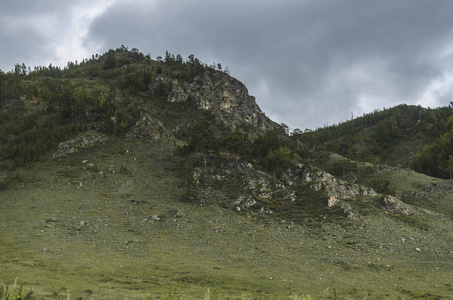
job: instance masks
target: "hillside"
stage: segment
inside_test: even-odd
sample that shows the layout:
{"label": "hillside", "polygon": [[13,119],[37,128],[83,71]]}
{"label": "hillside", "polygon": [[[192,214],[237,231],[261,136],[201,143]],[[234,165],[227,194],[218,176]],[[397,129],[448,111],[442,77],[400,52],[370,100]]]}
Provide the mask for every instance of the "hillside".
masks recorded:
{"label": "hillside", "polygon": [[1,76],[0,162],[0,282],[4,283],[0,296],[20,293],[18,285],[23,284],[23,295],[32,290],[30,298],[43,299],[346,299],[452,299],[453,289],[453,202],[446,164],[437,179],[407,168],[424,150],[449,138],[451,108],[436,109],[402,106],[371,114],[331,127],[304,133],[297,130],[288,136],[283,127],[266,117],[243,84],[216,66],[206,66],[192,55],[186,60],[167,52],[163,59],[154,60],[135,49],[122,47],[64,67],[38,67],[29,73],[22,69]]}
{"label": "hillside", "polygon": [[[394,107],[376,111],[336,125],[325,127],[312,132],[296,132],[293,138],[303,139],[305,145],[317,146],[325,150],[341,154],[346,157],[376,164],[382,163],[393,166],[414,166],[414,159],[417,153],[421,151],[423,147],[438,144],[442,137],[451,141],[451,132],[453,121],[453,110],[452,106],[433,109],[402,104]],[[435,174],[427,174],[439,177],[446,177],[444,165],[441,169],[436,170]],[[445,150],[446,159],[452,154],[450,145],[441,145]],[[427,170],[421,168],[422,172]]]}

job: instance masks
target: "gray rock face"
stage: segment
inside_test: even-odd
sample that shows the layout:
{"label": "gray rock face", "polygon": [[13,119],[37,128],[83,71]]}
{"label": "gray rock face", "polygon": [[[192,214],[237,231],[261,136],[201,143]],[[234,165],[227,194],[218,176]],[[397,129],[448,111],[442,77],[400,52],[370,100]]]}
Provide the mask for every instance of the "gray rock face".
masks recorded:
{"label": "gray rock face", "polygon": [[173,79],[163,76],[156,77],[156,82],[149,84],[152,92],[159,81],[166,83],[171,82],[172,88],[168,95],[167,100],[170,102],[185,102],[197,109],[209,110],[226,125],[234,128],[244,122],[257,128],[263,130],[267,130],[280,127],[280,125],[269,119],[260,109],[253,96],[249,95],[247,88],[238,80],[222,72],[217,72],[213,75],[209,76],[206,74],[196,76],[193,82],[189,83],[181,80]]}

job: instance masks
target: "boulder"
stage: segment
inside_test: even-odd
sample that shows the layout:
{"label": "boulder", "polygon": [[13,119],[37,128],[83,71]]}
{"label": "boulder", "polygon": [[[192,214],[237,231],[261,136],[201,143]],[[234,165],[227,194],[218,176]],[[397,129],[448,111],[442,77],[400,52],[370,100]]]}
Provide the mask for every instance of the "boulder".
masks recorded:
{"label": "boulder", "polygon": [[388,195],[383,198],[383,202],[385,211],[395,214],[404,215],[411,215],[415,212],[414,211],[411,207],[403,202],[392,196]]}

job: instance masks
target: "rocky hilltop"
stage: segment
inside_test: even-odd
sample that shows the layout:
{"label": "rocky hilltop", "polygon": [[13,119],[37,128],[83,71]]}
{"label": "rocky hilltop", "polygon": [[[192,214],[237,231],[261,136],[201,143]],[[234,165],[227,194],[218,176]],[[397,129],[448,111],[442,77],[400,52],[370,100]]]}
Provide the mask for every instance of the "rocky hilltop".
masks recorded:
{"label": "rocky hilltop", "polygon": [[255,97],[250,95],[247,88],[243,83],[223,72],[217,71],[212,71],[211,74],[205,73],[195,76],[192,82],[172,78],[167,75],[158,75],[154,81],[150,83],[150,91],[153,92],[162,83],[170,87],[166,98],[169,102],[186,103],[197,109],[208,110],[212,112],[225,125],[234,128],[243,123],[251,125],[257,129],[264,131],[281,127],[280,125],[268,118],[262,111],[256,102]]}

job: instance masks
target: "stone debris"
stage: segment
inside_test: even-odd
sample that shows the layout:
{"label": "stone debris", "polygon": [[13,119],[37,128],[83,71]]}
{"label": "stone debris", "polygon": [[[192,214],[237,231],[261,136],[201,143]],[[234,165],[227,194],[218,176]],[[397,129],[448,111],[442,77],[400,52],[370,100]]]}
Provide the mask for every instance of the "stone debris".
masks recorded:
{"label": "stone debris", "polygon": [[153,221],[159,221],[162,219],[157,215],[153,215],[149,218]]}

